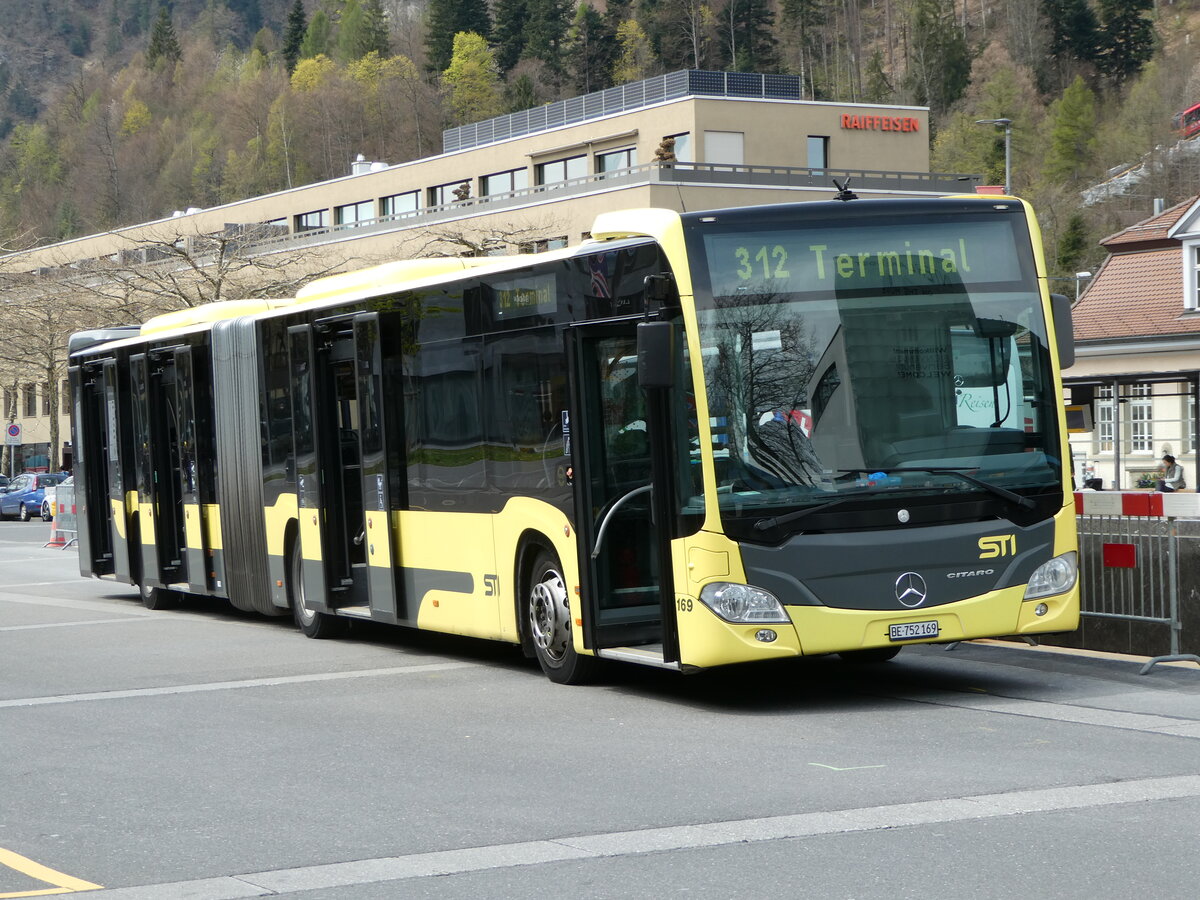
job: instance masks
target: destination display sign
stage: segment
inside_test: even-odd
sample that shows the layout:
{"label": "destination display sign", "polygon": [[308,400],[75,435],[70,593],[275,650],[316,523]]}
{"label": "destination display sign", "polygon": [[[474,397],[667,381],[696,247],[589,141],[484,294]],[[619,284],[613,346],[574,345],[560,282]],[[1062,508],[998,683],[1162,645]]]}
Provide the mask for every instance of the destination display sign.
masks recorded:
{"label": "destination display sign", "polygon": [[745,293],[822,292],[861,289],[911,288],[1019,282],[1024,278],[1011,221],[999,218],[991,221],[924,222],[900,221],[893,224],[852,227],[791,229],[709,234],[703,237],[713,293],[718,296]]}

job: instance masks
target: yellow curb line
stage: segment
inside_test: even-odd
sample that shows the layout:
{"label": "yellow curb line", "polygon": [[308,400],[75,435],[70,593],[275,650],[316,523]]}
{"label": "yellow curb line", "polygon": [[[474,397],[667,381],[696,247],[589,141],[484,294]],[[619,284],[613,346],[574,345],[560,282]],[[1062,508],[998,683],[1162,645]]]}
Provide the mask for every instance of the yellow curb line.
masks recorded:
{"label": "yellow curb line", "polygon": [[0,898],[13,898],[52,895],[80,891],[100,890],[102,886],[59,872],[13,852],[0,848],[0,864],[34,879],[54,886],[53,888],[7,893],[0,893]]}

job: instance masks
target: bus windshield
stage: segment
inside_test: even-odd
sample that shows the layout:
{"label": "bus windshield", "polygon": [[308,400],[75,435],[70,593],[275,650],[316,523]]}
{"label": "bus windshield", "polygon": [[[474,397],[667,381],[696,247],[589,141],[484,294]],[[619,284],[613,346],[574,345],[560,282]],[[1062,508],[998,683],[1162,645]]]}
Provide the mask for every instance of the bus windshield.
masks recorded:
{"label": "bus windshield", "polygon": [[1062,467],[1050,354],[1027,226],[1020,206],[978,208],[969,213],[921,216],[916,208],[898,216],[850,214],[845,218],[773,220],[743,212],[691,219],[688,243],[692,255],[700,344],[711,420],[719,502],[724,520],[777,521],[787,510],[944,502],[950,494],[979,494],[1005,507],[1034,495],[1061,494]]}

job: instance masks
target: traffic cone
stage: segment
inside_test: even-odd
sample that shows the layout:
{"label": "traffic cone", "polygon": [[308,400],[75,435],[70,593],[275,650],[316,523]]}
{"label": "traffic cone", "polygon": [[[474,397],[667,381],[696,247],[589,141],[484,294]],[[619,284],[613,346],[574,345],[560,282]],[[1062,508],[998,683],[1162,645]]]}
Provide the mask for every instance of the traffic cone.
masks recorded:
{"label": "traffic cone", "polygon": [[43,548],[53,547],[62,549],[68,545],[64,535],[58,531],[58,517],[56,514],[51,520],[51,528],[50,541],[45,544]]}

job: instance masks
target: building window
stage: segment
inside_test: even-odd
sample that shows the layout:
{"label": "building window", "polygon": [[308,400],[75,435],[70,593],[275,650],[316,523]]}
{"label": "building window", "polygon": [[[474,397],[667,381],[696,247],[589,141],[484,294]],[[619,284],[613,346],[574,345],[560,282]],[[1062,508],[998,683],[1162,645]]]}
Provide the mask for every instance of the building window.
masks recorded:
{"label": "building window", "polygon": [[381,215],[385,217],[398,217],[416,212],[419,208],[419,191],[412,191],[407,193],[392,195],[381,198]]}
{"label": "building window", "polygon": [[740,166],[744,164],[744,134],[740,132],[704,131],[704,163],[719,165]]}
{"label": "building window", "polygon": [[[807,166],[811,169],[822,170],[828,166],[828,156],[829,136],[816,136],[810,135],[807,139]],[[819,171],[813,174],[824,174]]]}
{"label": "building window", "polygon": [[563,182],[574,179],[586,177],[587,173],[587,156],[582,155],[538,164],[535,168],[536,172],[536,184],[545,186]]}
{"label": "building window", "polygon": [[71,399],[69,381],[65,379],[61,381],[60,390],[60,409],[62,415],[69,415],[71,411]]}
{"label": "building window", "polygon": [[692,142],[690,133],[681,133],[679,134],[666,136],[663,140],[674,140],[672,149],[677,162],[689,162],[694,161],[692,146]]}
{"label": "building window", "polygon": [[1139,453],[1144,452],[1148,453],[1153,452],[1153,419],[1152,384],[1135,384],[1130,386],[1130,393],[1127,405],[1129,412],[1129,442],[1130,452]]}
{"label": "building window", "polygon": [[1097,387],[1094,406],[1095,418],[1094,426],[1099,452],[1109,452],[1113,451],[1114,433],[1114,413],[1113,390],[1112,384]]}
{"label": "building window", "polygon": [[1186,266],[1185,277],[1187,287],[1185,297],[1185,307],[1191,309],[1200,309],[1200,244],[1194,244],[1185,248],[1185,257],[1190,263]]}
{"label": "building window", "polygon": [[16,395],[15,390],[11,389],[4,389],[4,417],[11,418],[15,415]]}
{"label": "building window", "polygon": [[295,220],[295,232],[301,232],[329,228],[329,209],[324,209],[304,213],[296,215]]}
{"label": "building window", "polygon": [[492,196],[528,189],[528,171],[525,167],[507,171],[484,176],[482,180],[482,196]]}
{"label": "building window", "polygon": [[471,191],[471,184],[469,179],[460,179],[456,181],[428,188],[430,206],[443,206],[469,199]]}
{"label": "building window", "polygon": [[33,418],[37,416],[37,395],[36,384],[28,383],[22,387],[22,396],[23,416],[26,418]]}
{"label": "building window", "polygon": [[49,383],[42,383],[41,388],[41,416],[49,416],[51,413],[51,408],[50,387]]}
{"label": "building window", "polygon": [[619,149],[596,154],[596,172],[602,174],[630,168],[636,165],[636,148]]}
{"label": "building window", "polygon": [[339,206],[335,208],[335,223],[340,226],[357,226],[375,219],[374,202],[369,200],[356,203]]}

